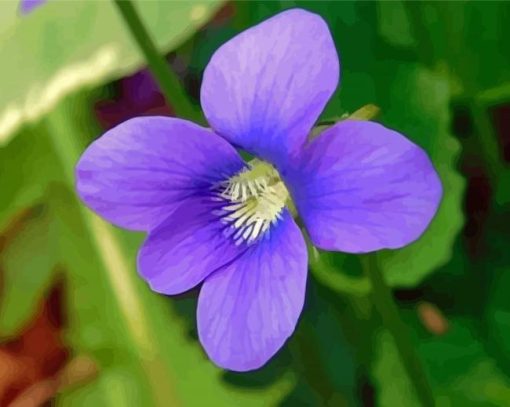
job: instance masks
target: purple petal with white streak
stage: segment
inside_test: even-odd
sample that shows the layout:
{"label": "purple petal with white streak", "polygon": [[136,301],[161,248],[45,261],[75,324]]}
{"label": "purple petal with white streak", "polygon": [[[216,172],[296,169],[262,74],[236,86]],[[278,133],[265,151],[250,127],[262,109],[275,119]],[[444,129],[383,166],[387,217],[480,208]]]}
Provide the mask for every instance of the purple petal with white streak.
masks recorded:
{"label": "purple petal with white streak", "polygon": [[241,170],[245,164],[233,147],[210,130],[180,119],[165,117],[145,117],[128,120],[109,131],[89,146],[78,162],[76,169],[77,190],[83,201],[92,209],[110,222],[127,229],[142,230],[150,230],[165,220],[184,200],[201,194],[213,185],[226,179]]}
{"label": "purple petal with white streak", "polygon": [[303,236],[289,213],[285,211],[283,218],[276,226],[272,226],[269,233],[253,246],[240,258],[206,278],[200,293],[197,314],[199,337],[208,355],[218,366],[235,371],[246,371],[256,369],[263,365],[281,348],[288,337],[293,333],[304,302],[307,271],[307,251]]}
{"label": "purple petal with white streak", "polygon": [[227,237],[227,227],[218,216],[219,208],[225,204],[212,201],[210,195],[187,200],[164,222],[151,232],[141,249],[138,256],[138,270],[141,275],[149,284],[154,291],[169,295],[178,294],[193,288],[207,276],[228,263],[239,257],[247,249],[245,244],[235,245],[233,237]]}

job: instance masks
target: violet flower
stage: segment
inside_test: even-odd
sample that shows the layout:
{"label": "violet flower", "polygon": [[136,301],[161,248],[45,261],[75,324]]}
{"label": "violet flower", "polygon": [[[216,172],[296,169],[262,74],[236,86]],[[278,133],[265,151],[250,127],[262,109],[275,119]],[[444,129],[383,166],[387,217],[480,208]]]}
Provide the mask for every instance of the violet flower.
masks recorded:
{"label": "violet flower", "polygon": [[[181,293],[203,283],[199,295],[197,317],[199,338],[208,355],[218,365],[229,370],[244,371],[259,368],[273,356],[293,332],[304,303],[307,272],[307,250],[304,238],[288,207],[295,206],[314,244],[322,249],[361,253],[387,248],[399,248],[417,239],[428,225],[437,209],[442,192],[439,178],[425,152],[400,134],[373,122],[345,120],[324,131],[317,139],[308,142],[307,137],[339,81],[339,61],[328,27],[318,15],[292,8],[240,34],[218,49],[205,70],[201,91],[202,107],[211,129],[176,118],[146,117],[129,120],[107,132],[87,149],[76,166],[77,190],[85,203],[104,218],[121,227],[149,232],[138,256],[138,271],[154,291],[169,295]],[[248,163],[243,162],[235,147],[246,150],[257,158]]]}

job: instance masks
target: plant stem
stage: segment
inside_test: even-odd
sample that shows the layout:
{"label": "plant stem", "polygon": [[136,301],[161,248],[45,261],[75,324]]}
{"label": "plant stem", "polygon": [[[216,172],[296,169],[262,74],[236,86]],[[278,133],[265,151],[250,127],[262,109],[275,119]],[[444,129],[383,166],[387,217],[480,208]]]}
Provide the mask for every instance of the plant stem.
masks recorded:
{"label": "plant stem", "polygon": [[[361,297],[367,297],[371,290],[370,283],[367,277],[359,278],[352,278],[336,270],[321,257],[321,255],[314,246],[306,230],[302,226],[302,231],[306,242],[309,259],[309,268],[318,282],[325,285],[341,294],[349,294]],[[298,224],[303,225],[302,219],[298,219]]]}
{"label": "plant stem", "polygon": [[309,267],[314,277],[321,283],[341,294],[347,294],[359,297],[365,297],[370,293],[371,289],[370,283],[366,277],[361,278],[351,277],[343,273],[336,270],[319,256],[318,260],[310,257],[310,262]]}
{"label": "plant stem", "polygon": [[[79,208],[84,227],[91,240],[96,255],[104,268],[106,277],[126,327],[129,336],[128,340],[132,342],[138,351],[141,365],[153,390],[152,394],[156,406],[171,405],[180,405],[171,385],[172,379],[168,372],[161,366],[155,347],[156,339],[147,319],[148,311],[138,295],[136,283],[136,275],[130,268],[121,244],[116,236],[113,228],[80,203]],[[83,149],[80,131],[76,126],[72,116],[65,107],[69,101],[63,101],[46,119],[46,124],[55,153],[56,159],[60,162],[68,187],[72,190],[75,184],[75,166]],[[72,111],[81,111],[76,108]]]}
{"label": "plant stem", "polygon": [[376,309],[380,315],[386,328],[387,328],[394,340],[403,366],[415,390],[418,399],[424,407],[431,407],[435,406],[434,398],[426,375],[421,362],[414,348],[408,328],[401,318],[390,288],[386,283],[377,263],[375,255],[369,255],[363,258],[365,271],[371,282],[372,286],[372,299]]}
{"label": "plant stem", "polygon": [[143,54],[147,62],[149,69],[154,76],[165,98],[168,105],[172,107],[176,114],[178,116],[198,122],[205,122],[199,109],[194,106],[180,82],[176,74],[172,71],[167,62],[160,54],[157,49],[147,30],[141,20],[131,0],[113,0],[118,9],[125,23]]}

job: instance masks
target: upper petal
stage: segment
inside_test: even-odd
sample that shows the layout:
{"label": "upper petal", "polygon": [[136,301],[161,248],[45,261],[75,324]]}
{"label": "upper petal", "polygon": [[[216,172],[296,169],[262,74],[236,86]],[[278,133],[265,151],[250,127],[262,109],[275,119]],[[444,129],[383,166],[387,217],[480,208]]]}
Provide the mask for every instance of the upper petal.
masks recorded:
{"label": "upper petal", "polygon": [[303,220],[314,244],[323,249],[357,253],[368,252],[386,248],[398,248],[406,245],[417,239],[425,230],[437,210],[442,194],[442,189],[439,177],[425,152],[402,135],[377,123],[345,120],[325,131],[304,150],[300,158],[284,175],[288,183],[299,213]]}
{"label": "upper petal", "polygon": [[238,172],[244,165],[242,160],[232,146],[209,130],[180,119],[164,117],[144,117],[129,120],[112,129],[90,145],[79,160],[76,169],[77,190],[80,196],[89,207],[111,222],[121,227],[138,230],[150,230],[166,219],[175,208],[184,200],[210,188],[211,184],[221,181]]}
{"label": "upper petal", "polygon": [[224,204],[211,200],[211,197],[205,196],[187,200],[178,207],[166,221],[150,232],[138,255],[138,270],[141,275],[149,284],[154,291],[169,295],[178,294],[188,290],[200,283],[204,278],[227,263],[240,256],[246,249],[244,245],[236,246],[233,237],[227,237],[225,226],[220,220],[217,214],[219,207]]}
{"label": "upper petal", "polygon": [[226,43],[217,50],[205,70],[201,90],[201,101],[204,112],[211,126],[226,139],[259,157],[275,163],[280,162],[299,148],[304,142],[311,128],[337,86],[339,78],[339,63],[337,53],[327,25],[320,16],[300,9],[293,9],[281,13],[245,31]]}
{"label": "upper petal", "polygon": [[289,213],[285,212],[282,220],[260,241],[234,262],[206,278],[200,292],[197,313],[199,338],[209,357],[219,366],[233,371],[246,371],[259,368],[269,360],[281,347],[294,330],[304,302],[307,270],[307,250],[302,234]]}

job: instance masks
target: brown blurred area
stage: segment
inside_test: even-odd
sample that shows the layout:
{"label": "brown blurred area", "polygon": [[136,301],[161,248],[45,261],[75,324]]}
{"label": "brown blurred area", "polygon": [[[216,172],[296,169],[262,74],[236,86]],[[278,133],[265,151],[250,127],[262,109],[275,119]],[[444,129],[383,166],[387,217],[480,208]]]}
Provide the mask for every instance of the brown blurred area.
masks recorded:
{"label": "brown blurred area", "polygon": [[[65,322],[64,305],[65,285],[62,280],[56,280],[53,284],[47,295],[41,302],[34,317],[15,338],[3,339],[0,343],[0,406],[17,407],[32,407],[50,405],[53,398],[60,391],[95,376],[96,372],[95,362],[86,357],[81,356],[75,357],[71,356],[62,339]],[[18,215],[0,235],[0,256],[3,249],[8,243],[22,228],[27,216],[26,211]],[[0,296],[2,293],[2,284],[3,273],[0,267]]]}
{"label": "brown blurred area", "polygon": [[42,405],[51,398],[57,389],[56,377],[70,357],[61,340],[61,333],[63,325],[62,303],[63,287],[62,282],[57,282],[44,302],[39,308],[37,313],[31,322],[26,327],[19,336],[1,344],[0,349],[0,406],[37,406]]}

